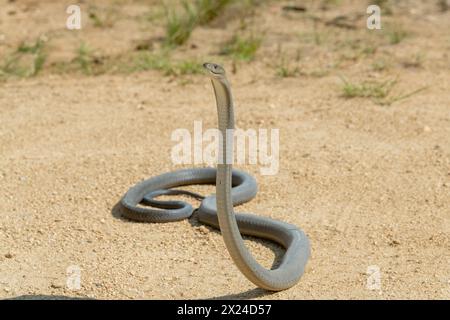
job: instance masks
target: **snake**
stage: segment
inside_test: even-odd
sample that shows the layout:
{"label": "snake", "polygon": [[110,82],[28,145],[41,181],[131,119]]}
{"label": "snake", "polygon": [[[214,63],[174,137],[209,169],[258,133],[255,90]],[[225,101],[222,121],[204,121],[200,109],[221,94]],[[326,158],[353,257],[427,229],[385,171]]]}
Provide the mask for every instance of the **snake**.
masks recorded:
{"label": "snake", "polygon": [[[197,219],[201,223],[220,230],[226,247],[232,260],[245,277],[258,287],[270,291],[281,291],[296,285],[304,273],[310,254],[310,245],[307,235],[295,225],[270,218],[247,213],[234,213],[234,207],[252,200],[257,195],[257,183],[254,177],[243,171],[233,169],[232,162],[233,139],[231,134],[235,128],[233,100],[230,85],[223,67],[215,63],[204,63],[203,66],[211,81],[215,94],[218,117],[219,142],[218,159],[216,167],[182,169],[166,173],[141,181],[127,191],[120,201],[122,216],[135,221],[157,223],[176,221],[189,218],[196,212]],[[275,242],[286,250],[280,262],[268,269],[259,264],[245,245],[242,235],[251,236]],[[216,193],[205,196],[189,191],[174,188],[196,184],[206,184],[215,185]],[[162,195],[187,195],[202,201],[197,209],[187,202],[175,200],[157,200]]]}

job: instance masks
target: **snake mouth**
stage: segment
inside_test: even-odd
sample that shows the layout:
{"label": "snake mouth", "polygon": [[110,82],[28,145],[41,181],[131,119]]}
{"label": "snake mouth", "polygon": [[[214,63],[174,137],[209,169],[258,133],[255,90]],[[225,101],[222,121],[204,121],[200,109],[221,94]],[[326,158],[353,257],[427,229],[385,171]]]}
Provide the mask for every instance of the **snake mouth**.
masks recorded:
{"label": "snake mouth", "polygon": [[221,76],[225,75],[225,71],[222,66],[219,65],[214,63],[204,63],[203,66],[206,70],[208,70],[211,75],[216,76]]}

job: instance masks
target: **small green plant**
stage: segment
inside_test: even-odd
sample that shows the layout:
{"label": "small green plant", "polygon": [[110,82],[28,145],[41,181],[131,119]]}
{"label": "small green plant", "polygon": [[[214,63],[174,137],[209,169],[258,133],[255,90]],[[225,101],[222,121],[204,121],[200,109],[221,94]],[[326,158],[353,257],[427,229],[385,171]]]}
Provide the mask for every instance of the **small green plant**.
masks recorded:
{"label": "small green plant", "polygon": [[170,65],[169,61],[167,57],[162,55],[158,55],[150,53],[146,53],[139,55],[137,59],[135,69],[134,67],[133,71],[160,70],[165,71],[170,69]]}
{"label": "small green plant", "polygon": [[373,81],[364,81],[360,83],[352,83],[342,78],[343,84],[342,89],[344,97],[348,98],[361,97],[365,97],[379,99],[385,98],[390,92],[396,83],[396,80],[388,80],[383,82]]}
{"label": "small green plant", "polygon": [[300,70],[299,67],[292,67],[288,65],[283,63],[277,67],[276,72],[277,75],[282,78],[294,77],[300,74]]}
{"label": "small green plant", "polygon": [[231,56],[234,60],[249,61],[253,60],[257,51],[262,43],[262,38],[254,36],[243,37],[236,35],[229,41],[225,44],[221,51],[221,54]]}
{"label": "small green plant", "polygon": [[29,44],[29,43],[22,42],[17,49],[17,52],[20,53],[25,53],[36,54],[42,51],[42,50],[44,46],[44,43],[40,38],[33,43]]}
{"label": "small green plant", "polygon": [[201,64],[195,61],[190,60],[186,60],[175,62],[170,60],[167,55],[163,54],[156,54],[146,53],[139,56],[135,67],[133,71],[157,70],[163,72],[163,74],[167,76],[174,75],[179,75],[198,74],[204,71]]}
{"label": "small green plant", "polygon": [[38,53],[40,54],[36,54],[34,58],[30,75],[33,76],[37,75],[43,68],[44,65],[47,57],[45,53]]}
{"label": "small green plant", "polygon": [[175,9],[166,7],[166,35],[165,42],[166,46],[171,47],[178,46],[184,44],[189,38],[191,34],[197,23],[197,16],[193,6],[189,2],[185,1],[181,4],[183,4],[183,8],[184,12],[182,14],[178,13]]}
{"label": "small green plant", "polygon": [[91,49],[83,42],[79,47],[76,52],[76,56],[74,60],[75,63],[79,66],[83,73],[87,74],[88,75],[92,74],[92,64],[93,60],[92,53]]}
{"label": "small green plant", "polygon": [[204,68],[203,70],[202,64],[195,61],[185,60],[180,62],[175,65],[176,74],[184,75],[189,74],[199,74],[203,73]]}
{"label": "small green plant", "polygon": [[387,34],[388,40],[391,45],[395,45],[400,43],[401,42],[408,36],[408,32],[398,26],[394,26],[392,27],[387,29]]}
{"label": "small green plant", "polygon": [[405,94],[401,94],[393,97],[391,97],[388,99],[382,100],[378,102],[379,104],[384,105],[390,105],[398,101],[403,100],[412,96],[427,89],[429,87],[425,86],[423,87],[422,87],[412,91]]}
{"label": "small green plant", "polygon": [[370,80],[372,81],[364,81],[360,83],[352,83],[348,81],[343,78],[340,79],[343,81],[342,91],[344,98],[353,98],[357,97],[370,98],[376,103],[380,105],[390,105],[395,102],[405,99],[413,95],[426,89],[426,87],[420,88],[408,93],[392,96],[391,94],[392,90],[397,83],[397,79],[392,80],[380,81]]}
{"label": "small green plant", "polygon": [[367,56],[375,54],[377,49],[375,46],[369,44],[369,45],[362,47],[360,51],[361,55],[367,55]]}
{"label": "small green plant", "polygon": [[95,27],[101,28],[105,28],[114,26],[114,23],[117,18],[116,16],[116,12],[113,8],[107,7],[109,8],[104,8],[100,11],[96,6],[90,6],[88,9],[88,16],[89,18],[92,22]]}
{"label": "small green plant", "polygon": [[375,5],[379,6],[381,10],[381,14],[391,15],[393,13],[391,4],[389,0],[370,0],[369,3],[371,5]]}
{"label": "small green plant", "polygon": [[14,76],[21,77],[29,77],[37,75],[42,69],[45,63],[47,57],[44,49],[45,43],[43,40],[39,39],[30,44],[24,42],[19,45],[15,52],[8,56],[0,66],[0,77]]}
{"label": "small green plant", "polygon": [[225,8],[229,4],[234,0],[196,0],[195,5],[198,17],[198,24],[202,25],[210,22],[216,18]]}
{"label": "small green plant", "polygon": [[181,11],[174,8],[165,7],[166,17],[166,35],[165,42],[166,46],[171,47],[180,46],[186,42],[197,25],[203,25],[208,23],[216,18],[232,0],[206,0],[186,1],[187,0],[181,2]]}
{"label": "small green plant", "polygon": [[0,67],[0,78],[2,79],[12,75],[15,76],[23,76],[23,69],[18,67],[18,58],[14,55],[12,55],[5,58]]}
{"label": "small green plant", "polygon": [[343,49],[341,54],[340,52],[340,58],[344,60],[355,61],[357,61],[369,56],[373,56],[375,54],[377,50],[376,46],[370,43],[364,44],[366,43],[362,43],[359,41],[355,41],[351,43],[344,44],[344,48]]}
{"label": "small green plant", "polygon": [[275,66],[276,68],[276,75],[282,78],[294,77],[300,75],[300,68],[298,67],[298,63],[300,60],[300,50],[297,50],[297,52],[296,56],[294,60],[296,65],[294,66],[291,65],[285,55],[282,51],[280,46],[278,49],[277,55],[280,57],[279,63]]}

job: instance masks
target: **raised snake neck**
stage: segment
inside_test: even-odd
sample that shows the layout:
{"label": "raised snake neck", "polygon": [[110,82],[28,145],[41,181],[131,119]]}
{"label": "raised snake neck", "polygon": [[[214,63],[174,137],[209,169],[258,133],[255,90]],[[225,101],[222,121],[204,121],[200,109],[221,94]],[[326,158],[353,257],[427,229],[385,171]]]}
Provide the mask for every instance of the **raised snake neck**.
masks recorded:
{"label": "raised snake neck", "polygon": [[[216,195],[205,196],[198,211],[198,221],[216,228],[220,228],[225,244],[234,262],[241,272],[252,282],[259,287],[273,291],[283,290],[291,287],[297,283],[304,272],[305,267],[310,254],[310,247],[308,239],[304,233],[294,225],[264,217],[248,214],[234,213],[233,206],[249,201],[256,195],[257,187],[255,179],[246,173],[232,169],[231,158],[233,147],[233,140],[229,130],[234,129],[234,109],[230,86],[222,67],[216,64],[207,63],[203,65],[210,75],[216,99],[218,116],[218,124],[221,137],[217,170],[213,168],[187,169],[171,172],[145,180],[131,188],[121,200],[123,215],[129,219],[147,222],[165,222],[174,221],[190,217],[194,209],[190,204],[180,201],[162,201],[154,199],[160,195],[187,194],[200,199],[200,195],[180,190],[169,190],[175,187],[192,184],[216,184]],[[254,259],[244,244],[241,233],[271,240],[276,242],[284,247],[286,251],[278,267],[270,270],[264,268]],[[145,204],[153,207],[143,207],[138,204]]]}

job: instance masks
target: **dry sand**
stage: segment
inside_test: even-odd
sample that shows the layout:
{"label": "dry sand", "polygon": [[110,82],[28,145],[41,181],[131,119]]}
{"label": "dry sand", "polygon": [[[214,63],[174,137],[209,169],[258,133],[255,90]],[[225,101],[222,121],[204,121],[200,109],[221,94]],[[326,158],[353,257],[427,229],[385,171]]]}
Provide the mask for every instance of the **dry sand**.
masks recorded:
{"label": "dry sand", "polygon": [[[294,14],[282,14],[281,3],[271,2],[259,8],[252,22],[267,34],[254,62],[238,64],[237,72],[230,75],[236,103],[238,124],[241,128],[280,128],[280,172],[274,176],[261,176],[257,166],[240,166],[256,176],[260,189],[257,198],[237,209],[294,223],[308,234],[312,247],[312,256],[305,274],[297,286],[273,295],[255,288],[234,266],[217,231],[198,225],[195,219],[165,224],[136,223],[122,219],[117,203],[128,188],[140,180],[178,168],[171,163],[171,132],[177,128],[193,129],[194,120],[202,120],[205,126],[215,127],[216,117],[212,89],[207,78],[201,75],[184,76],[185,81],[163,76],[159,71],[91,76],[45,72],[30,79],[9,79],[0,85],[0,298],[24,297],[161,298],[267,298],[275,299],[450,298],[450,56],[450,13],[440,13],[432,5],[407,9],[396,18],[412,35],[396,45],[385,44],[378,46],[375,56],[345,60],[342,64],[322,76],[302,75],[291,78],[276,77],[271,62],[277,58],[277,42],[292,56],[300,43],[298,32],[311,31],[311,22]],[[143,12],[143,2],[125,2],[120,12],[127,16],[108,29],[88,26],[75,34],[64,29],[64,7],[38,1],[1,2],[0,31],[7,36],[0,44],[0,54],[4,55],[20,41],[53,30],[55,37],[49,35],[54,61],[68,57],[82,38],[106,54],[132,49],[136,39],[148,38],[144,26],[133,18]],[[339,75],[352,79],[398,77],[397,92],[406,92],[425,86],[426,90],[389,106],[381,106],[365,98],[346,99],[341,96]],[[237,21],[229,25],[197,28],[189,41],[177,54],[200,58],[214,56],[214,48],[236,29]],[[336,60],[339,53],[310,43],[303,47],[302,66],[312,72],[316,66],[326,66]],[[246,242],[259,261],[268,268],[284,251],[270,242],[247,238]],[[78,266],[81,270],[81,289],[72,291],[66,287],[68,266]],[[368,290],[367,269],[377,265],[381,275],[381,290]],[[358,32],[323,26],[323,36],[357,37]],[[325,17],[366,9],[352,4],[322,12]],[[371,64],[380,57],[389,60],[390,68],[382,71],[371,70]],[[409,66],[402,62],[418,53],[425,53],[421,66]],[[209,194],[215,188],[202,186],[189,188]],[[160,36],[162,27],[156,23],[151,35]],[[220,56],[227,70],[231,69],[230,61]]]}

